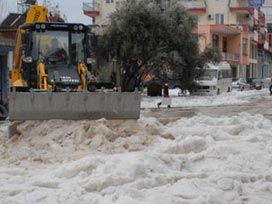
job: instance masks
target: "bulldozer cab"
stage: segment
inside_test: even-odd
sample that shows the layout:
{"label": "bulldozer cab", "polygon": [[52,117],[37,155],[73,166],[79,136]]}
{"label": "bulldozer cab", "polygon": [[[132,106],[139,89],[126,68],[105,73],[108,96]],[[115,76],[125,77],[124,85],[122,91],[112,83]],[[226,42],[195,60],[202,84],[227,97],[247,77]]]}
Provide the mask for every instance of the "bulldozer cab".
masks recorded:
{"label": "bulldozer cab", "polygon": [[43,60],[48,57],[53,53],[59,50],[63,50],[67,56],[65,63],[77,65],[75,64],[80,60],[84,61],[86,57],[84,53],[88,53],[86,49],[91,46],[84,46],[91,42],[87,40],[88,36],[88,27],[81,24],[53,23],[32,23],[34,24],[29,24],[22,27],[26,31],[25,36],[26,42],[31,41],[31,45],[29,48],[30,53],[34,60]]}
{"label": "bulldozer cab", "polygon": [[86,64],[90,62],[89,58],[92,57],[91,48],[94,44],[94,35],[90,34],[88,27],[81,24],[53,23],[33,23],[22,26],[24,33],[22,39],[22,54],[23,58],[22,69],[22,74],[23,78],[28,84],[29,88],[37,88],[37,73],[35,75],[37,63],[42,62],[45,64],[45,70],[48,75],[48,84],[54,86],[57,84],[61,84],[61,81],[66,83],[62,83],[62,88],[69,83],[69,89],[76,89],[81,82],[77,72],[77,67],[79,62]]}

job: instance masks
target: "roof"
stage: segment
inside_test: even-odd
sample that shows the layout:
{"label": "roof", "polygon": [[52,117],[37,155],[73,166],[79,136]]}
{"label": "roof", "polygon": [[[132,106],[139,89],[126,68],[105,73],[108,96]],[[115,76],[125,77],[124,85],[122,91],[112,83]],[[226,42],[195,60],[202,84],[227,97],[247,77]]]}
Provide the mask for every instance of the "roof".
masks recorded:
{"label": "roof", "polygon": [[1,26],[18,26],[24,23],[25,21],[25,15],[16,13],[11,13],[2,21]]}

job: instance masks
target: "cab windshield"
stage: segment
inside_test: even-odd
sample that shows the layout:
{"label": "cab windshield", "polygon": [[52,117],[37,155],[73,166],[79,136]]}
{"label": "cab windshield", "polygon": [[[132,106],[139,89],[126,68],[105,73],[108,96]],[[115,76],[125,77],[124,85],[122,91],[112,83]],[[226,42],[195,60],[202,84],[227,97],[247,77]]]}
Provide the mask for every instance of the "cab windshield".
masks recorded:
{"label": "cab windshield", "polygon": [[79,61],[84,60],[84,33],[73,33],[66,31],[48,31],[43,32],[34,32],[33,37],[32,56],[34,60],[43,60],[47,64],[55,64],[59,63],[76,65]]}
{"label": "cab windshield", "polygon": [[196,79],[198,80],[216,80],[218,77],[218,71],[216,70],[208,69],[206,70],[205,70],[203,74]]}

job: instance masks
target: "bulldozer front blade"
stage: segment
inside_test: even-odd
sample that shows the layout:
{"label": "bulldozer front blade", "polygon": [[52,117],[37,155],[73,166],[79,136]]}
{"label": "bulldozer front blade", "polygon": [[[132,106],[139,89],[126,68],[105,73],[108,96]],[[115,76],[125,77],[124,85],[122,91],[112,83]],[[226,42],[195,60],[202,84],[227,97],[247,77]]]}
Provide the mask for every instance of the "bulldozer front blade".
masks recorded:
{"label": "bulldozer front blade", "polygon": [[9,103],[9,120],[38,120],[61,119],[71,120],[92,119],[98,119],[102,118],[111,119],[138,119],[140,115],[140,111],[141,95],[136,92],[85,92],[33,92],[35,91],[27,92],[15,92],[11,92]]}

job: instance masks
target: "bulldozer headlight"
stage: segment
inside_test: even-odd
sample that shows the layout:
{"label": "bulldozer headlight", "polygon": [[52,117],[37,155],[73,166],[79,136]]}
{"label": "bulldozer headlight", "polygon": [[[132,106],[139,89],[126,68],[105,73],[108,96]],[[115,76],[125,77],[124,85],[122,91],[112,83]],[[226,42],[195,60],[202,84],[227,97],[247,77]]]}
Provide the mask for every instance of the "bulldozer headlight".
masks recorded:
{"label": "bulldozer headlight", "polygon": [[41,26],[40,24],[36,24],[35,26],[36,30],[38,30],[42,27]]}
{"label": "bulldozer headlight", "polygon": [[76,25],[74,25],[73,28],[76,32],[78,30],[78,26]]}
{"label": "bulldozer headlight", "polygon": [[81,32],[83,30],[83,26],[82,25],[78,25],[80,26],[78,27]]}
{"label": "bulldozer headlight", "polygon": [[45,24],[41,24],[40,28],[41,26],[41,29],[46,29],[46,25]]}
{"label": "bulldozer headlight", "polygon": [[30,56],[26,57],[24,57],[23,60],[23,62],[28,63],[32,63],[33,62],[33,58]]}

